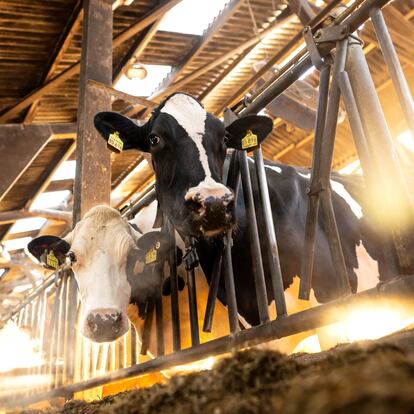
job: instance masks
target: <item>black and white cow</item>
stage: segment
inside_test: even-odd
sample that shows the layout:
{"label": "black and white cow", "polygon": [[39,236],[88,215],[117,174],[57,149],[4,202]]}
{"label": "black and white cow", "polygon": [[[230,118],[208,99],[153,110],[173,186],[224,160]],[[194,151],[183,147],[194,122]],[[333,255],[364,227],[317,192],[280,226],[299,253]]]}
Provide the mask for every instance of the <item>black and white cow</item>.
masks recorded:
{"label": "black and white cow", "polygon": [[[225,229],[232,228],[234,237],[233,260],[238,311],[251,324],[259,324],[245,210],[242,191],[235,201],[233,190],[222,184],[221,179],[227,144],[240,143],[248,130],[259,136],[259,142],[270,132],[272,125],[270,118],[259,116],[251,116],[237,120],[226,129],[220,120],[206,111],[198,101],[185,93],[177,93],[168,97],[153,113],[149,121],[141,126],[121,115],[113,112],[105,112],[95,115],[95,126],[106,141],[109,135],[118,132],[125,150],[134,149],[150,153],[156,177],[156,191],[159,204],[182,237],[192,235],[198,238],[198,251],[202,267],[207,279],[211,278],[213,259],[220,245],[219,237]],[[266,161],[265,167],[279,248],[280,259],[285,289],[290,285],[295,275],[300,275],[307,201],[306,190],[309,184],[309,170]],[[375,244],[367,221],[362,220],[362,208],[349,194],[345,180],[338,175],[334,175],[332,183],[334,207],[350,283],[353,293],[357,288],[357,280],[354,269],[358,267],[356,246],[363,242],[374,259],[382,261],[380,250]],[[341,295],[329,250],[328,240],[322,219],[318,223],[312,288],[318,301],[323,303]],[[264,225],[261,211],[256,207],[259,227]],[[271,285],[267,279],[267,292],[269,301],[273,300]],[[249,163],[251,175],[255,180],[253,159]],[[267,261],[264,257],[265,275],[269,275]],[[224,289],[222,285],[220,299],[225,302]]]}

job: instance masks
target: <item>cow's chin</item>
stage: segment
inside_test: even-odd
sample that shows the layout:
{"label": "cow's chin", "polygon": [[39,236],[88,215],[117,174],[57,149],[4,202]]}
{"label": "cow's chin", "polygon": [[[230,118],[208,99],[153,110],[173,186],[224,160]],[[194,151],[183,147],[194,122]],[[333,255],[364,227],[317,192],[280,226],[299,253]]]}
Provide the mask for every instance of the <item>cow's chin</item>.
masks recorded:
{"label": "cow's chin", "polygon": [[234,228],[234,223],[233,216],[227,213],[219,220],[209,220],[204,217],[197,217],[194,224],[194,229],[192,235],[200,237],[204,237],[211,238],[219,236]]}

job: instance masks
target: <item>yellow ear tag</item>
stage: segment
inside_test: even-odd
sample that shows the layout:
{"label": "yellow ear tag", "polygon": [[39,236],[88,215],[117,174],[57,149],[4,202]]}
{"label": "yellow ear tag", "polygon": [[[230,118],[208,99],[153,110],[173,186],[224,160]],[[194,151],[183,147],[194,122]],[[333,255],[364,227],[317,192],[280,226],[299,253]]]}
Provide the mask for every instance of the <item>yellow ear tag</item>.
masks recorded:
{"label": "yellow ear tag", "polygon": [[145,264],[149,264],[155,262],[157,258],[157,252],[155,248],[152,248],[146,253],[145,258]]}
{"label": "yellow ear tag", "polygon": [[107,147],[111,150],[117,153],[120,153],[123,149],[124,144],[122,140],[119,135],[119,131],[115,131],[115,132],[110,134],[107,143]]}
{"label": "yellow ear tag", "polygon": [[258,145],[258,137],[250,130],[248,130],[245,136],[241,141],[242,147],[242,149],[245,149],[254,147]]}
{"label": "yellow ear tag", "polygon": [[55,255],[53,251],[50,251],[47,255],[46,260],[46,264],[50,267],[57,269],[59,266],[59,262]]}

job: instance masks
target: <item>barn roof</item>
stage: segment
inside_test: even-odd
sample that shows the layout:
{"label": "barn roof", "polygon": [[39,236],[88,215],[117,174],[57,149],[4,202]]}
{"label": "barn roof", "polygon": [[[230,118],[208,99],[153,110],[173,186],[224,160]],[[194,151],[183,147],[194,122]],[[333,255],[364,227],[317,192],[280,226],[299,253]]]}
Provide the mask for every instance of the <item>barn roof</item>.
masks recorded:
{"label": "barn roof", "polygon": [[[0,146],[2,150],[0,168],[3,183],[0,187],[0,213],[21,210],[40,203],[39,194],[54,195],[61,209],[70,209],[70,195],[73,188],[74,158],[83,13],[81,0],[23,0],[19,1],[3,0],[0,6],[0,124]],[[209,5],[218,4],[217,14],[202,33],[188,33],[186,21],[196,18],[190,15],[181,20],[182,30],[163,25],[162,14],[155,20],[150,17],[172,1],[146,0],[118,0],[113,3],[114,23],[113,77],[115,88],[124,76],[125,69],[134,62],[147,66],[148,76],[170,72],[154,82],[149,98],[157,102],[172,91],[182,90],[200,99],[208,110],[221,117],[224,106],[238,102],[240,98],[257,86],[248,82],[264,62],[285,48],[288,43],[304,26],[283,0],[213,0]],[[296,165],[311,165],[312,132],[304,120],[292,120],[288,114],[276,115],[270,110],[268,114],[274,117],[274,130],[264,145],[264,154],[268,158]],[[11,269],[0,284],[0,302],[5,297],[19,297],[22,293],[12,292],[18,279],[30,285],[35,278],[26,264],[18,239],[34,237],[40,232],[62,233],[68,229],[64,224],[48,220],[40,229],[36,225],[12,229],[13,220],[0,220],[0,239],[12,255],[13,265],[7,260],[7,252],[0,257],[0,268],[4,268],[3,261]],[[397,137],[407,130],[370,22],[360,31],[371,72],[393,135]],[[414,0],[396,0],[383,11],[411,87],[414,88],[414,35]],[[114,205],[121,206],[133,195],[145,188],[152,179],[151,171],[139,153],[112,154],[112,184]],[[341,169],[355,160],[357,156],[346,117],[338,126],[333,168]],[[302,104],[302,109],[314,109],[318,73],[314,71],[288,92],[287,98]],[[113,108],[135,117],[141,117],[145,111],[129,107],[125,102],[115,101]],[[28,144],[13,153],[13,137],[24,133]],[[329,1],[313,0],[310,9],[316,13]],[[297,43],[278,60],[279,65],[298,47]],[[407,151],[403,159],[412,161],[413,151]],[[65,178],[56,180],[56,172]],[[139,95],[139,91],[129,93]]]}

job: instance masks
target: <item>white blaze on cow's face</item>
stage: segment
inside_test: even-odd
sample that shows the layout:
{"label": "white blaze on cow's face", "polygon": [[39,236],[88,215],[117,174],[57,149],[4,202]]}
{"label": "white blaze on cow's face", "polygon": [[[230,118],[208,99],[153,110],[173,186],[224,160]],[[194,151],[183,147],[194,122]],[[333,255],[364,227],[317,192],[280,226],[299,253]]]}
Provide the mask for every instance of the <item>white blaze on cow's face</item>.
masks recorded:
{"label": "white blaze on cow's face", "polygon": [[203,143],[203,138],[205,135],[207,113],[203,107],[193,98],[185,94],[176,94],[167,100],[160,112],[170,114],[186,132],[195,145],[197,150],[197,154],[205,178],[195,186],[188,189],[185,195],[185,201],[193,201],[199,204],[199,213],[202,217],[205,213],[208,204],[208,200],[218,202],[225,208],[234,198],[232,191],[224,185],[216,181],[212,176],[209,164],[209,161],[206,149]]}
{"label": "white blaze on cow's face", "polygon": [[91,209],[79,223],[68,237],[76,259],[72,266],[77,281],[83,308],[80,327],[83,335],[97,342],[111,341],[123,335],[128,329],[128,322],[126,311],[130,299],[131,289],[127,280],[126,269],[126,263],[128,254],[135,245],[135,235],[132,229],[116,210],[106,206],[98,206]]}

